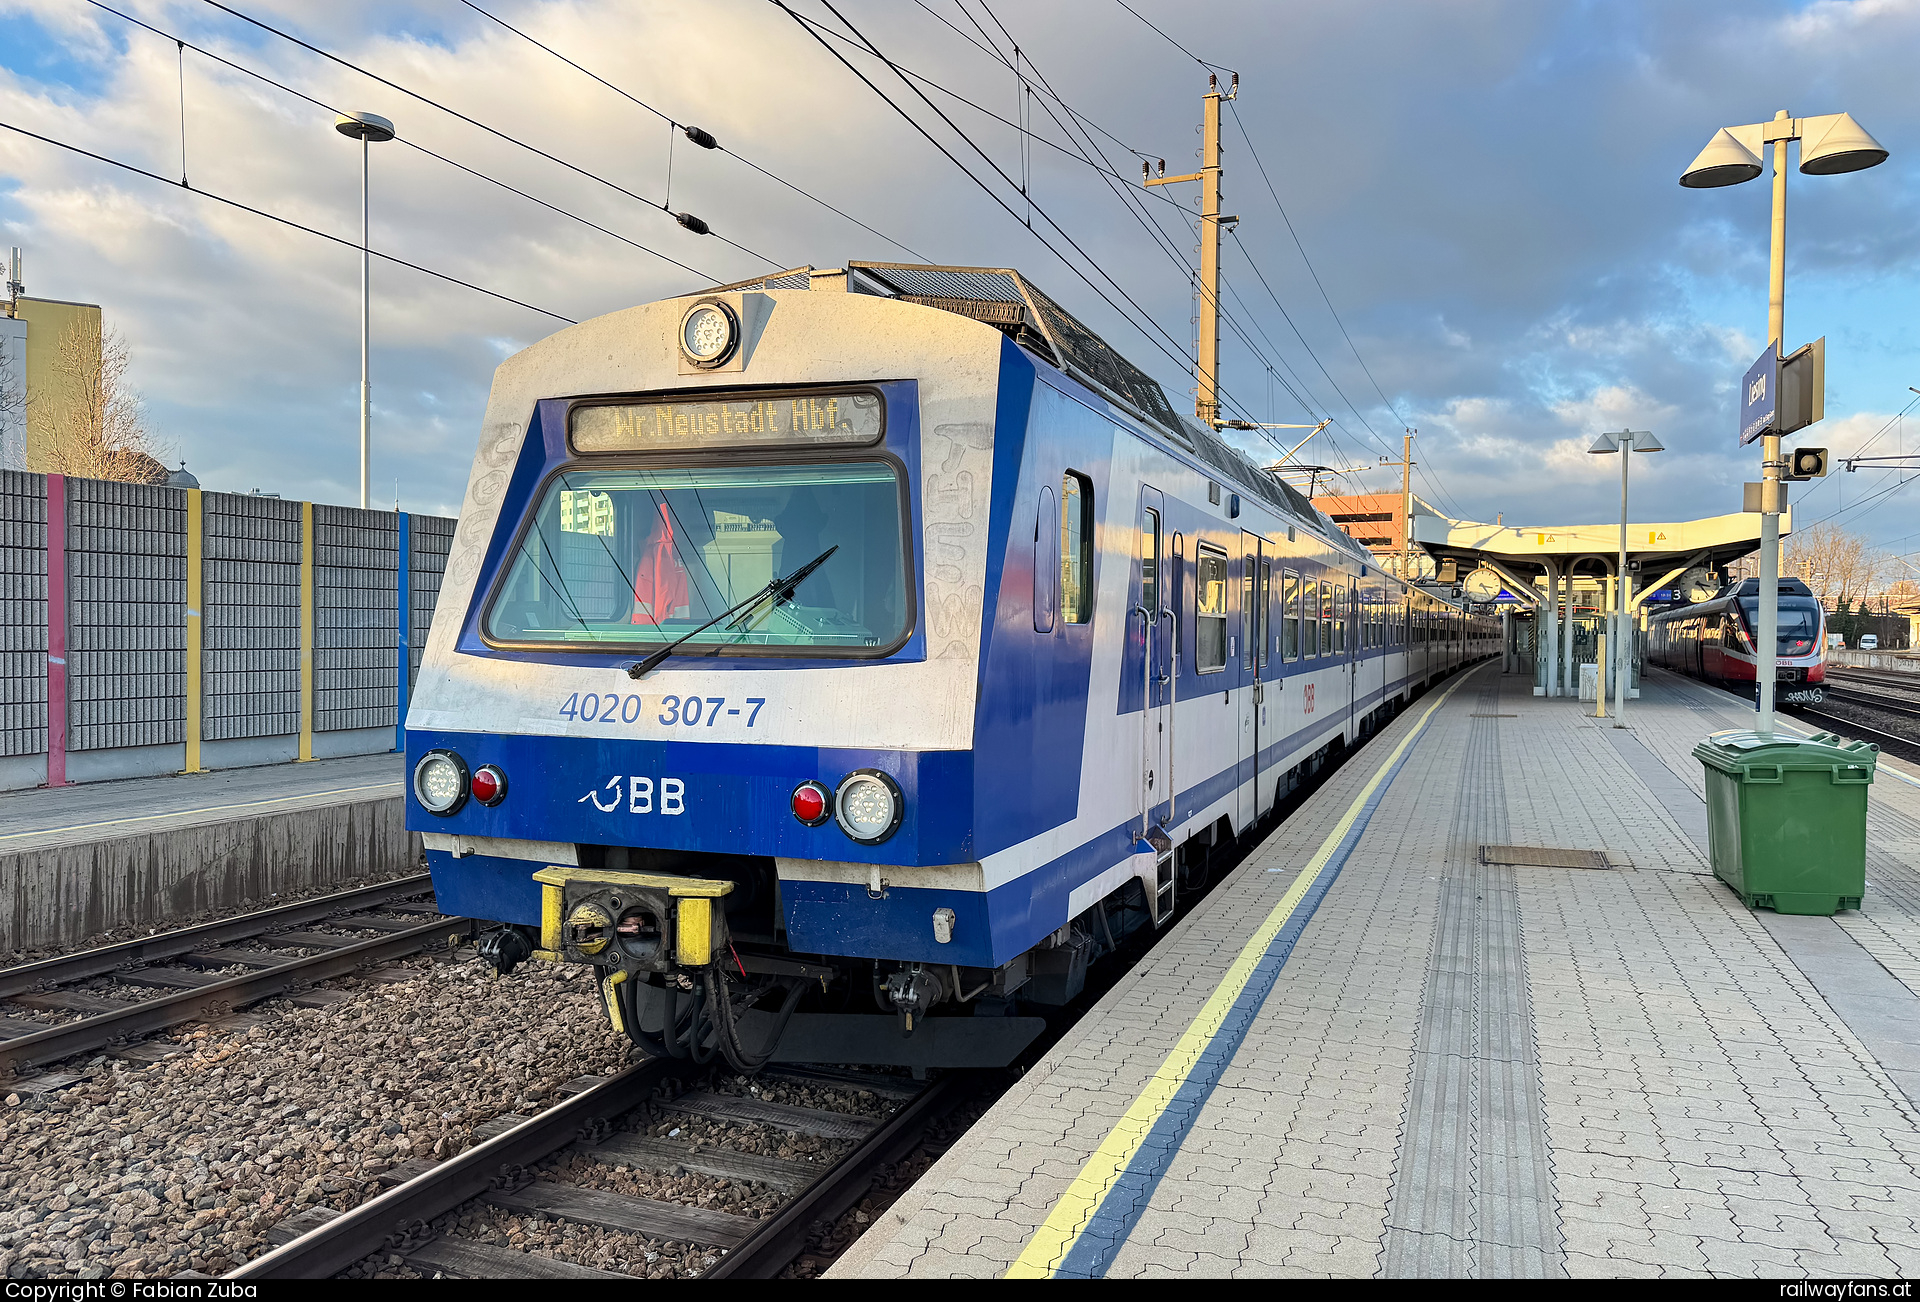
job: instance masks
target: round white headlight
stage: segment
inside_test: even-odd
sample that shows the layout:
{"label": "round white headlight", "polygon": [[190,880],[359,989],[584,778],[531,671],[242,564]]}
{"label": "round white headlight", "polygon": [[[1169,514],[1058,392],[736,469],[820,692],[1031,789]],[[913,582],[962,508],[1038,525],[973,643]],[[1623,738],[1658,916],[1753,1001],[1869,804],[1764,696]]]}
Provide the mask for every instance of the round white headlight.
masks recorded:
{"label": "round white headlight", "polygon": [[466,765],[457,754],[446,750],[435,750],[424,756],[414,770],[413,785],[416,798],[423,808],[437,815],[450,815],[463,806],[469,795],[469,775]]}
{"label": "round white headlight", "polygon": [[904,803],[899,789],[892,779],[878,770],[864,769],[849,775],[839,786],[835,799],[835,818],[849,838],[864,844],[876,844],[884,841],[896,831],[902,818]]}
{"label": "round white headlight", "polygon": [[681,347],[688,359],[698,366],[707,367],[720,365],[732,355],[738,340],[738,323],[730,308],[724,303],[708,301],[694,305],[683,317],[680,332]]}

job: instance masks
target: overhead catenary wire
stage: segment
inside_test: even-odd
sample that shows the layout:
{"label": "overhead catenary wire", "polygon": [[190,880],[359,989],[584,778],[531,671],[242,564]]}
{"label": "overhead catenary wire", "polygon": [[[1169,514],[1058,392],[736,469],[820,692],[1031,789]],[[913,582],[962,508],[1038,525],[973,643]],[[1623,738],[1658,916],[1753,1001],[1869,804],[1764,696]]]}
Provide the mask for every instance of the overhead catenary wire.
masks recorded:
{"label": "overhead catenary wire", "polygon": [[[717,281],[715,276],[587,218],[439,153],[397,133],[394,139],[401,144],[475,178],[502,189],[668,263],[710,283]],[[344,110],[200,45],[196,44],[98,0],[86,0],[91,5],[202,56],[323,110],[339,115]]]}
{"label": "overhead catenary wire", "polygon": [[[1189,281],[1206,306],[1213,307],[1270,374],[1274,374],[1274,363],[1261,350],[1248,333],[1246,327],[1223,302],[1208,302],[1211,297],[1206,287],[1196,282],[1197,268],[1167,236],[1141,197],[1155,193],[1136,186],[1131,177],[1120,177],[1103,150],[1093,138],[1089,126],[1135,155],[1146,157],[1078,111],[1061,96],[1028,54],[1023,51],[1028,68],[1033,71],[1045,93],[1041,105],[1072,144],[1073,150],[1099,173],[1122,204]],[[919,6],[1008,69],[1019,72],[1015,62],[1000,50],[992,35],[975,19],[963,0],[954,1],[988,44],[983,46],[920,0],[916,0]],[[1018,43],[986,0],[975,0],[1012,48],[1019,50]],[[1291,384],[1282,379],[1281,383],[1309,415],[1317,417],[1322,413]],[[1079,129],[1082,139],[1076,139],[1073,128],[1064,123],[1047,103],[1048,98],[1057,104]],[[1257,429],[1257,433],[1277,450],[1284,452],[1288,450],[1269,430]],[[1180,208],[1190,233],[1195,219],[1176,200],[1173,205]],[[1329,432],[1328,442],[1338,452],[1338,440]],[[1262,329],[1261,334],[1277,355],[1279,351]],[[1095,163],[1089,149],[1100,156],[1100,163]],[[1029,134],[1024,127],[1019,127],[1022,134]],[[1114,183],[1114,178],[1122,182],[1118,187]],[[1280,365],[1287,366],[1283,357]]]}
{"label": "overhead catenary wire", "polygon": [[[359,241],[340,237],[279,215],[218,194],[201,187],[192,187],[157,172],[0,120],[0,128],[55,147],[158,182],[162,184],[289,227],[356,251],[366,247]],[[370,255],[388,262],[546,316],[570,325],[577,324],[577,320],[460,278],[376,249],[365,248]]]}
{"label": "overhead catenary wire", "polygon": [[[1857,520],[1882,505],[1891,494],[1920,478],[1920,474],[1902,477],[1902,468],[1894,467],[1884,472],[1867,492],[1850,504],[1843,504],[1826,515],[1799,527],[1804,529],[1834,520],[1844,515],[1850,515],[1871,503],[1873,507],[1853,518]],[[1861,455],[1890,429],[1895,427],[1920,400],[1918,396],[1910,400],[1858,448],[1853,455]],[[1809,498],[1835,476],[1830,475],[1806,494]]]}
{"label": "overhead catenary wire", "polygon": [[[1241,121],[1236,107],[1229,101],[1229,109],[1280,213],[1297,248],[1338,327],[1358,362],[1389,411],[1404,425],[1405,421],[1385,393],[1358,351],[1326,292],[1324,287],[1287,215],[1250,135]],[[1202,58],[1123,0],[1114,0],[1118,5],[1177,50],[1200,66],[1211,71],[1233,71],[1225,67]],[[1318,367],[1327,377],[1370,436],[1391,456],[1393,450],[1333,379],[1306,339],[1289,317],[1289,324]],[[1420,468],[1422,480],[1427,480],[1437,496],[1453,510],[1449,496],[1439,481],[1437,471],[1429,478],[1423,462]],[[1266,279],[1241,242],[1242,252],[1264,283]],[[1268,288],[1277,305],[1279,301],[1269,284]]]}
{"label": "overhead catenary wire", "polygon": [[[1166,233],[1144,201],[1146,197],[1158,198],[1181,211],[1190,234],[1194,219],[1179,202],[1138,187],[1133,177],[1121,176],[1093,135],[1094,131],[1136,156],[1148,157],[1075,109],[1054,87],[986,0],[974,0],[1015,54],[1009,55],[967,6],[965,0],[956,0],[956,5],[980,36],[978,40],[920,0],[915,0],[920,8],[1027,85],[1027,72],[1039,80],[1041,106],[1070,143],[1070,151],[959,96],[953,96],[984,114],[1016,130],[1022,137],[1043,141],[1094,170],[1136,221],[1206,302],[1211,295],[1195,279],[1198,270]],[[1275,363],[1264,355],[1243,324],[1225,304],[1209,304],[1216,307],[1231,330],[1259,360],[1271,375]],[[1289,451],[1272,433],[1248,419],[1256,434],[1280,453]],[[1221,396],[1225,405],[1246,417],[1252,414],[1221,386]],[[1319,416],[1317,410],[1283,379],[1282,383],[1309,414]],[[817,26],[817,32],[846,41],[831,29]],[[920,79],[950,95],[954,94],[925,78]],[[1068,116],[1066,122],[1054,110],[1055,103]],[[1184,356],[1187,366],[1194,366],[1194,356],[1189,353]],[[1338,440],[1329,433],[1329,443],[1338,449]]]}
{"label": "overhead catenary wire", "polygon": [[[1102,299],[1168,357],[1186,367],[1194,365],[1194,358],[1169,334],[1038,203],[1033,210],[1147,322],[1146,328],[1123,308],[1081,266],[1061,252],[1037,227],[1030,228],[1035,238]],[[943,155],[1011,217],[1025,226],[1021,214],[923,125],[836,49],[817,29],[818,25],[797,14],[784,0],[768,0],[806,30],[825,49]],[[895,64],[828,2],[824,6],[912,91],[1011,188],[1012,180],[977,144],[904,76]]]}
{"label": "overhead catenary wire", "polygon": [[[1209,297],[1204,286],[1197,286],[1197,289],[1203,301],[1203,306],[1207,306],[1219,311],[1223,319],[1227,321],[1236,333],[1253,353],[1271,373],[1273,365],[1271,360],[1264,356],[1258,346],[1254,344],[1247,334],[1244,326],[1235,319],[1231,311],[1227,309],[1224,303],[1215,302],[1206,304],[1205,300]],[[1171,43],[1183,53],[1194,59],[1195,62],[1211,70],[1217,69],[1223,71],[1233,72],[1233,70],[1220,65],[1213,64],[1205,60],[1201,59],[1183,46],[1166,33],[1130,7],[1123,4],[1122,7],[1128,8],[1128,11]],[[1332,413],[1324,409],[1316,410],[1314,405],[1308,401],[1295,389],[1293,385],[1286,385],[1289,391],[1292,395],[1310,415],[1318,417],[1324,412],[1330,423],[1335,423],[1332,417]],[[1085,125],[1091,121],[1080,114],[1064,101],[1064,99],[1058,96],[1057,92],[1053,92],[1052,88],[1049,84],[1046,89],[1060,104],[1063,109],[1078,122],[1082,123],[1084,132]],[[1006,30],[985,0],[978,0],[982,8],[986,10],[990,16],[994,17],[995,25],[1000,27],[1003,34],[1007,36],[1011,43],[1011,35]],[[1319,365],[1319,359],[1296,326],[1293,330],[1301,343],[1306,349],[1317,365]],[[1140,151],[1131,148],[1110,133],[1099,127],[1094,123],[1095,129],[1101,130],[1101,134],[1105,135],[1131,152],[1138,154]],[[1184,267],[1190,277],[1194,274],[1194,270],[1190,261],[1175,253],[1176,260]],[[1365,418],[1355,406],[1349,400],[1348,405],[1353,410],[1356,417],[1361,420],[1363,425],[1367,424]],[[1372,430],[1370,425],[1368,425],[1368,432],[1374,436],[1376,442],[1382,442],[1382,446],[1385,446],[1384,442],[1380,439],[1377,433]],[[1330,432],[1328,438],[1329,444],[1337,450],[1337,441]],[[1006,62],[1005,55],[1000,52],[996,49],[992,51],[999,58],[1002,63]],[[1280,351],[1270,338],[1267,339],[1269,347],[1273,347],[1277,356]],[[965,12],[965,7],[964,0],[956,0],[956,4],[959,4],[963,12]],[[1275,440],[1268,436],[1268,441],[1273,443],[1277,448],[1281,445]],[[1183,216],[1185,216],[1190,224],[1193,220],[1189,214],[1186,214],[1183,207]],[[1328,374],[1328,380],[1334,384],[1337,391],[1339,388],[1337,382],[1333,381],[1331,376]],[[1134,190],[1129,182],[1127,194],[1131,194]],[[1247,253],[1242,242],[1241,246],[1243,254]],[[1343,391],[1340,396],[1345,400],[1346,396]],[[1291,319],[1289,316],[1289,325],[1294,326]],[[1325,367],[1321,365],[1320,369],[1325,373]],[[1109,162],[1107,170],[1111,171],[1111,165]],[[1262,337],[1266,338],[1264,331],[1261,331]],[[1130,202],[1128,205],[1130,209],[1134,206]],[[923,2],[920,7],[927,8]],[[1102,155],[1104,161],[1104,151],[1100,151]],[[1252,260],[1248,254],[1250,265]],[[1277,306],[1278,302],[1277,296],[1275,299]],[[1243,309],[1246,306],[1242,300]],[[974,42],[977,47],[979,42]],[[990,43],[992,38],[988,36]],[[1056,125],[1059,121],[1056,117]],[[1391,404],[1389,403],[1389,408],[1391,411]],[[1094,149],[1098,150],[1097,144]],[[1067,129],[1062,126],[1063,131]],[[1236,112],[1236,122],[1237,120],[1237,110]],[[1244,126],[1242,129],[1244,136]],[[1236,239],[1238,238],[1236,230]],[[1294,378],[1298,380],[1299,376]],[[1284,315],[1284,307],[1282,310]],[[983,35],[986,35],[983,30]]]}
{"label": "overhead catenary wire", "polygon": [[[671,115],[641,99],[553,47],[470,0],[460,0],[465,6],[536,47],[617,95],[668,123],[672,129],[687,132],[691,124],[681,122]],[[918,258],[930,261],[927,257],[899,240],[875,228],[823,198],[739,154],[716,140],[710,147],[768,179],[823,207],[880,239]]]}
{"label": "overhead catenary wire", "polygon": [[[1230,114],[1299,254],[1337,327],[1355,359],[1390,413],[1405,426],[1407,422],[1380,384],[1352,339],[1313,264],[1278,194],[1277,189],[1235,105],[1229,102]],[[1450,511],[1456,511],[1442,485],[1436,468],[1430,481],[1438,496]],[[1423,478],[1427,478],[1425,462],[1418,466]],[[1115,0],[1125,8],[1124,0]],[[1388,444],[1387,450],[1390,455],[1392,450]]]}
{"label": "overhead catenary wire", "polygon": [[469,125],[504,142],[531,153],[646,206],[672,216],[686,228],[704,234],[775,267],[789,265],[722,235],[708,223],[691,224],[680,214],[673,214],[664,203],[652,200],[612,180],[477,119],[279,28],[215,0],[202,0],[207,5]]}
{"label": "overhead catenary wire", "polygon": [[[1013,131],[1023,134],[1035,144],[1048,148],[1067,159],[1108,175],[1129,185],[1137,185],[1137,180],[1114,169],[1110,165],[1095,162],[1074,147],[1065,146],[1042,133],[1031,130],[942,83],[897,61],[891,64],[897,73],[946,97]],[[871,53],[855,40],[805,15],[789,10],[790,15],[815,33],[849,46],[863,54]],[[1125,143],[1088,118],[1084,124],[1135,156],[1145,158],[1149,155]],[[1171,207],[1184,209],[1176,198],[1156,192],[1146,192],[1142,197]],[[995,55],[994,51],[969,37],[970,42],[984,53]],[[952,28],[951,22],[928,8],[929,13]],[[1061,105],[1070,115],[1081,117],[1063,101]],[[1012,65],[997,56],[996,61],[1012,70]]]}

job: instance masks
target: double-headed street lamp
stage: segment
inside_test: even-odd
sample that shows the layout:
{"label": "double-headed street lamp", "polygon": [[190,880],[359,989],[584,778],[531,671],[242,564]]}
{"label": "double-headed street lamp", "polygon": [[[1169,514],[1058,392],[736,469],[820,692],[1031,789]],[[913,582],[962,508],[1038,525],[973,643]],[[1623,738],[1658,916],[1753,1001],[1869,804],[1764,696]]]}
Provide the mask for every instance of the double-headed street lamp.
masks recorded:
{"label": "double-headed street lamp", "polygon": [[369,171],[368,156],[370,143],[391,141],[396,135],[394,124],[384,117],[366,112],[352,112],[336,117],[336,130],[346,136],[360,140],[363,146],[362,193],[363,240],[362,247],[361,306],[360,482],[360,508],[370,508],[370,307]]}
{"label": "double-headed street lamp", "polygon": [[[1651,432],[1624,430],[1617,433],[1602,433],[1588,450],[1592,454],[1606,454],[1618,451],[1622,455],[1621,516],[1615,590],[1613,669],[1617,695],[1614,727],[1622,727],[1635,656],[1627,562],[1628,548],[1628,492],[1631,455],[1636,451],[1647,453],[1665,451],[1664,446]],[[1597,685],[1597,694],[1604,714],[1605,678],[1604,673]]]}
{"label": "double-headed street lamp", "polygon": [[[1889,153],[1846,113],[1795,119],[1782,109],[1771,122],[1719,129],[1679,181],[1687,188],[1713,188],[1743,183],[1762,175],[1761,148],[1773,144],[1773,165],[1769,313],[1769,335],[1776,371],[1783,352],[1785,211],[1788,146],[1794,140],[1802,141],[1800,170],[1807,175],[1832,175],[1869,168],[1883,162]],[[1781,461],[1780,434],[1772,428],[1764,434],[1762,464],[1759,628],[1756,667],[1760,734],[1771,736],[1774,730],[1774,704],[1777,657]]]}

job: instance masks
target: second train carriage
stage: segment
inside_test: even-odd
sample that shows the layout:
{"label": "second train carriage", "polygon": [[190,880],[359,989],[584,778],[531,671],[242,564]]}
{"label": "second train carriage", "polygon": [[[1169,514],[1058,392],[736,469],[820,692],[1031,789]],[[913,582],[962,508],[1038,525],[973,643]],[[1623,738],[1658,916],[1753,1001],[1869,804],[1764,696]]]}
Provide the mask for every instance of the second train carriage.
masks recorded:
{"label": "second train carriage", "polygon": [[[1750,696],[1757,693],[1758,636],[1760,584],[1756,578],[1726,586],[1710,600],[1660,611],[1649,619],[1648,659],[1654,663]],[[1825,610],[1803,581],[1789,578],[1779,580],[1775,701],[1784,704],[1816,704],[1825,700]]]}
{"label": "second train carriage", "polygon": [[567,328],[500,365],[408,721],[409,827],[423,833],[441,910],[496,922],[481,949],[504,972],[530,957],[592,965],[612,1020],[649,1050],[754,1067],[770,1058],[937,1066],[1003,1064],[1041,1028],[1030,1011],[1077,995],[1089,961],[1134,929],[1164,924],[1221,842],[1248,832],[1302,776],[1438,677],[1499,650],[1499,624],[1390,577],[1302,496],[1169,407],[1161,388],[1014,271],[851,263],[638,307]]}

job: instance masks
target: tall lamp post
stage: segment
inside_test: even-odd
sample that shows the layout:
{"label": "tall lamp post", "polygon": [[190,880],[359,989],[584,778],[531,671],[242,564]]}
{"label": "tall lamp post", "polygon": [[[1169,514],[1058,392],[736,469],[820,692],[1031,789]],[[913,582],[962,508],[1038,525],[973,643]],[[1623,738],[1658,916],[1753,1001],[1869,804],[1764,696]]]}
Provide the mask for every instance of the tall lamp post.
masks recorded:
{"label": "tall lamp post", "polygon": [[[1760,151],[1767,143],[1773,145],[1773,167],[1769,311],[1769,336],[1776,369],[1783,352],[1785,210],[1788,145],[1795,140],[1802,141],[1800,171],[1808,175],[1831,175],[1867,169],[1884,161],[1889,153],[1846,113],[1795,119],[1782,109],[1771,122],[1719,129],[1679,180],[1686,188],[1714,188],[1747,182],[1763,174]],[[1758,653],[1756,667],[1760,734],[1771,736],[1774,731],[1774,705],[1778,644],[1779,524],[1782,462],[1779,431],[1767,430],[1763,438]]]}
{"label": "tall lamp post", "polygon": [[[1622,455],[1621,516],[1615,590],[1613,669],[1617,696],[1614,727],[1622,729],[1634,655],[1627,559],[1628,551],[1628,497],[1631,454],[1636,451],[1647,453],[1665,451],[1664,446],[1651,432],[1624,430],[1617,433],[1601,433],[1588,451],[1592,454],[1607,454],[1617,451]],[[1604,681],[1598,693],[1604,703]]]}
{"label": "tall lamp post", "polygon": [[337,116],[335,126],[341,134],[361,141],[363,147],[362,188],[362,220],[361,331],[360,442],[359,446],[360,508],[370,508],[370,255],[368,186],[369,178],[368,154],[370,144],[391,141],[396,133],[393,123],[384,117],[366,112],[353,112]]}

